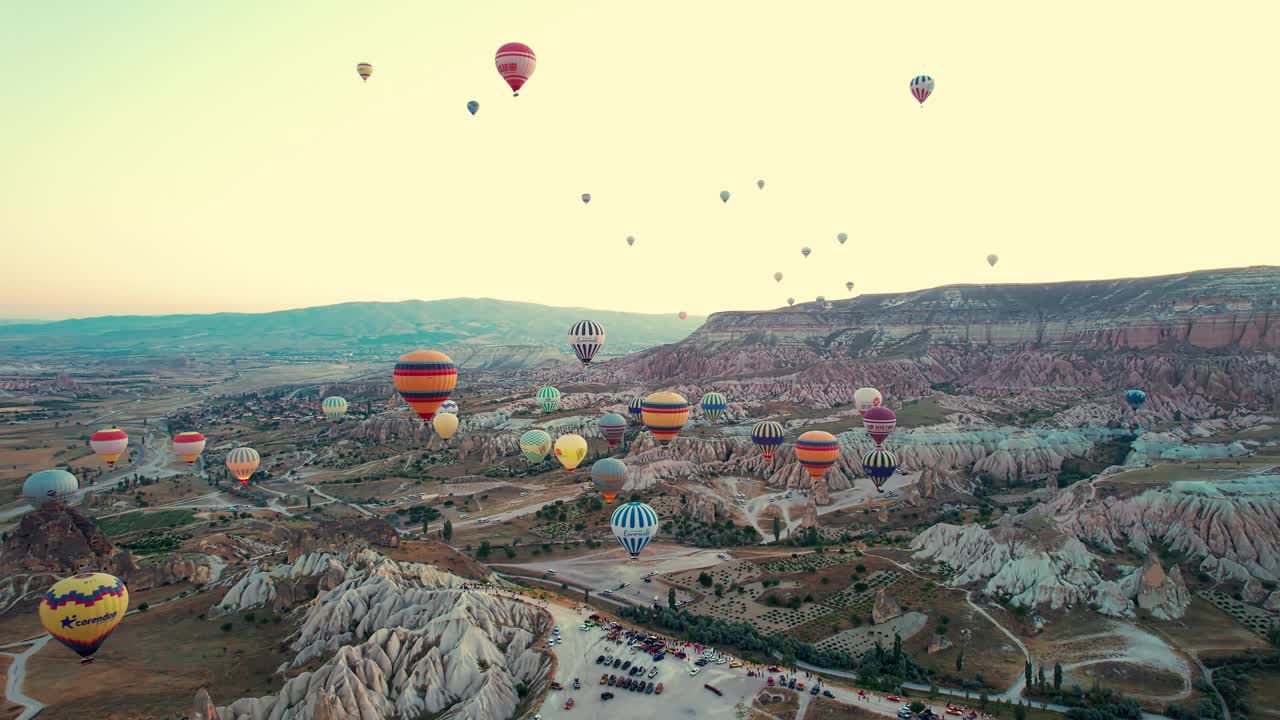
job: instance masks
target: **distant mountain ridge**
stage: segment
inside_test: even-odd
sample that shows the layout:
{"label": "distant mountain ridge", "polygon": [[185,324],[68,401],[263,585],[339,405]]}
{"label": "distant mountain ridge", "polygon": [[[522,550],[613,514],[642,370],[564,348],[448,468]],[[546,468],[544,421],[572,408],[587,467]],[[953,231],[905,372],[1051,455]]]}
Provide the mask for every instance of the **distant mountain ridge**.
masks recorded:
{"label": "distant mountain ridge", "polygon": [[602,355],[620,355],[680,340],[699,325],[702,318],[628,313],[576,308],[562,308],[484,298],[460,298],[435,301],[355,302],[263,313],[227,313],[150,316],[106,316],[33,324],[0,326],[0,355],[86,352],[152,355],[210,352],[231,355],[278,354],[377,357],[400,352],[407,347],[469,348],[478,353],[485,346],[523,346],[543,350],[532,354],[540,364],[570,353],[565,338],[571,324],[581,319],[592,319],[604,325],[608,336]]}

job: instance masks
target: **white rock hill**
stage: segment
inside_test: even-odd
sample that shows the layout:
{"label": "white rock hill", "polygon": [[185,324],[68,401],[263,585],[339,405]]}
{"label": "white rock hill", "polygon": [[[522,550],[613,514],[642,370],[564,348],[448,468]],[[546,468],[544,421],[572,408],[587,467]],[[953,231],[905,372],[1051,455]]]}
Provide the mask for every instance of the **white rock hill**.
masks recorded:
{"label": "white rock hill", "polygon": [[296,657],[278,670],[286,674],[317,658],[330,657],[318,670],[303,672],[288,680],[279,694],[256,698],[243,698],[217,710],[222,720],[367,720],[371,718],[510,718],[521,703],[519,688],[522,684],[531,695],[539,693],[549,681],[552,658],[534,648],[535,641],[549,631],[553,621],[548,613],[431,566],[393,561],[369,549],[341,555],[317,554],[303,556],[294,563],[250,574],[234,586],[218,607],[225,613],[271,604],[277,583],[304,577],[337,579],[335,568],[341,568],[341,581],[293,614],[302,624],[290,641]]}

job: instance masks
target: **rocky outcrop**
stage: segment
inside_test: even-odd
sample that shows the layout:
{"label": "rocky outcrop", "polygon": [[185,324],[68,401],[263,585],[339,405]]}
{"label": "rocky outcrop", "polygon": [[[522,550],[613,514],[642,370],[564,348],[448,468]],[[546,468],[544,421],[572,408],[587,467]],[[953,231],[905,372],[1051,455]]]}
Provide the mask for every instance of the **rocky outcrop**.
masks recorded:
{"label": "rocky outcrop", "polygon": [[1280,268],[1259,267],[1148,278],[1051,284],[952,286],[891,295],[866,295],[834,302],[828,311],[812,303],[762,312],[725,312],[714,314],[689,338],[589,369],[585,376],[597,382],[691,383],[704,378],[737,377],[723,392],[740,401],[774,400],[813,406],[848,404],[856,387],[871,384],[899,399],[927,395],[934,386],[947,384],[976,390],[1021,393],[1027,388],[1074,388],[1076,396],[1108,393],[1141,383],[1152,397],[1142,414],[1169,421],[1176,411],[1201,417],[1233,407],[1280,409],[1280,300],[1273,289],[1280,284]]}
{"label": "rocky outcrop", "polygon": [[1111,494],[1116,491],[1106,484],[1078,483],[1061,492],[1053,501],[1030,511],[1029,516],[1045,518],[1063,532],[1114,551],[1124,547],[1146,555],[1152,552],[1154,543],[1160,543],[1185,556],[1201,561],[1199,569],[1221,580],[1247,581],[1250,577],[1269,582],[1280,580],[1280,475],[1262,469],[1256,475],[1225,480],[1176,482],[1133,495]]}
{"label": "rocky outcrop", "polygon": [[290,642],[296,657],[279,669],[285,675],[322,658],[329,658],[318,669],[291,676],[277,695],[241,699],[216,710],[224,720],[288,717],[300,720],[363,720],[374,717],[447,719],[512,717],[521,701],[521,684],[533,694],[543,691],[550,679],[552,660],[533,646],[550,631],[552,620],[546,612],[430,566],[392,561],[368,549],[341,555],[306,555],[293,564],[245,576],[219,605],[227,612],[262,606],[273,584],[262,575],[314,577],[335,566],[343,577],[337,585],[321,593],[296,617],[301,626]]}
{"label": "rocky outcrop", "polygon": [[[819,527],[819,519],[817,505],[817,497],[810,496],[805,506],[800,523],[800,527],[804,529]],[[825,487],[825,486],[819,483],[819,487]]]}
{"label": "rocky outcrop", "polygon": [[882,587],[877,590],[872,613],[872,619],[874,624],[880,624],[901,616],[903,611],[896,598],[888,594],[886,588]]}
{"label": "rocky outcrop", "polygon": [[1272,591],[1262,603],[1262,607],[1267,610],[1274,613],[1280,613],[1280,590]]}
{"label": "rocky outcrop", "polygon": [[952,643],[943,635],[935,633],[931,635],[927,650],[928,654],[935,654],[951,647]]}
{"label": "rocky outcrop", "polygon": [[201,688],[197,693],[194,699],[192,713],[189,720],[220,720],[220,717],[214,705],[206,688]]}
{"label": "rocky outcrop", "polygon": [[127,552],[116,548],[110,540],[92,521],[73,508],[57,503],[52,503],[23,516],[17,528],[6,539],[0,552],[0,569],[4,573],[45,571],[63,575],[74,574],[89,567],[93,569],[110,568],[106,572],[131,574],[136,565]]}
{"label": "rocky outcrop", "polygon": [[687,501],[679,505],[679,512],[703,523],[716,523],[728,516],[729,506],[722,497],[693,492],[685,494]]}
{"label": "rocky outcrop", "polygon": [[294,530],[288,546],[288,555],[290,563],[303,555],[326,551],[334,551],[354,545],[378,547],[400,547],[400,536],[390,524],[379,518],[353,518],[321,522],[317,526]]}
{"label": "rocky outcrop", "polygon": [[1244,584],[1241,591],[1241,597],[1243,601],[1252,604],[1260,604],[1265,601],[1267,595],[1267,591],[1255,577],[1250,577]]}
{"label": "rocky outcrop", "polygon": [[1191,598],[1181,574],[1180,568],[1175,564],[1167,575],[1154,555],[1149,557],[1138,574],[1139,582],[1136,603],[1137,607],[1147,611],[1155,618],[1164,620],[1181,619],[1190,603]]}

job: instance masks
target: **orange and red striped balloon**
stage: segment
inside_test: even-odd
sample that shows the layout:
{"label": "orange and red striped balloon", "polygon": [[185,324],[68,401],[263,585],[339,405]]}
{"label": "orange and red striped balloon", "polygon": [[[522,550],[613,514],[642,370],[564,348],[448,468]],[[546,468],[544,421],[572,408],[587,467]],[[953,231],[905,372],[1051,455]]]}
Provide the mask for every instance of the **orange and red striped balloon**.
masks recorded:
{"label": "orange and red striped balloon", "polygon": [[424,421],[430,421],[443,403],[447,400],[457,381],[457,368],[448,356],[438,351],[418,350],[406,354],[399,358],[393,373],[393,382],[401,396]]}
{"label": "orange and red striped balloon", "polygon": [[172,440],[174,453],[189,464],[194,464],[206,446],[206,439],[200,432],[184,432],[176,434]]}
{"label": "orange and red striped balloon", "polygon": [[688,403],[685,398],[675,392],[654,392],[642,401],[641,414],[645,425],[659,445],[668,446],[679,433],[687,421],[690,412]]}
{"label": "orange and red striped balloon", "polygon": [[813,480],[820,480],[835,462],[840,453],[840,445],[838,440],[830,433],[823,431],[808,431],[800,436],[795,445],[795,450],[797,458]]}

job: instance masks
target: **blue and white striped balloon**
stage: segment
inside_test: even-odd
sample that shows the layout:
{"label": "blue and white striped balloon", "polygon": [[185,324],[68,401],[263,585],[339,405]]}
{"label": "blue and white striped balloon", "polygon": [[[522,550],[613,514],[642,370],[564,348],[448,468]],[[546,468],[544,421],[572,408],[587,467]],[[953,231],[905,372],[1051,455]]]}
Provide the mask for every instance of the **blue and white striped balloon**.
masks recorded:
{"label": "blue and white striped balloon", "polygon": [[437,413],[444,413],[457,415],[459,411],[459,406],[457,402],[451,399],[442,403]]}
{"label": "blue and white striped balloon", "polygon": [[650,505],[640,502],[629,502],[618,507],[611,516],[611,527],[617,540],[628,552],[633,560],[638,558],[639,553],[646,547],[658,530],[659,523],[656,511]]}

